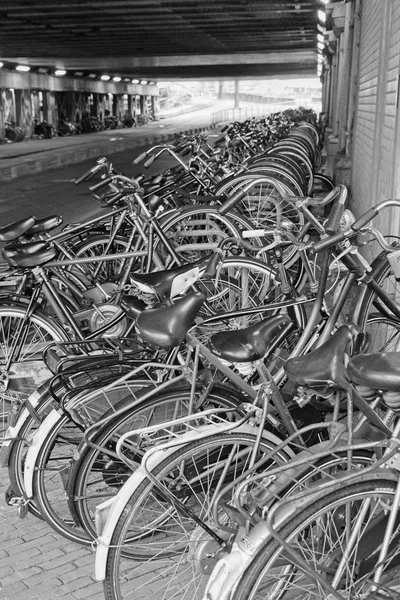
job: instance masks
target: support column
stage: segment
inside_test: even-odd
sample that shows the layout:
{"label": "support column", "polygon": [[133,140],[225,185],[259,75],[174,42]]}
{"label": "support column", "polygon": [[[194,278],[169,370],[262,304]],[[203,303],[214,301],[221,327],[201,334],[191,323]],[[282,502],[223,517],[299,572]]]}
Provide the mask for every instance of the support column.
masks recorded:
{"label": "support column", "polygon": [[240,107],[240,101],[239,84],[239,80],[235,80],[234,85],[235,85],[234,100],[234,107],[235,109],[239,109]]}
{"label": "support column", "polygon": [[27,137],[30,137],[32,133],[32,114],[31,105],[30,90],[26,89],[21,90],[15,90],[16,123],[19,126],[24,130]]}
{"label": "support column", "polygon": [[0,140],[4,139],[5,137],[5,119],[4,100],[3,92],[1,89],[0,91]]}

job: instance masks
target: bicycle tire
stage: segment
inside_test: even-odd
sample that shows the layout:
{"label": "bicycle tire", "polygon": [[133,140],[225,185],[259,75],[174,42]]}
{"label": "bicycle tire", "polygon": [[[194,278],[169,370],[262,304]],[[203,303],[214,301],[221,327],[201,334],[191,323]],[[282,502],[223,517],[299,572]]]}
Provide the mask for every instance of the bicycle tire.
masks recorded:
{"label": "bicycle tire", "polygon": [[[128,410],[103,427],[96,435],[89,444],[82,443],[78,451],[78,458],[72,462],[70,471],[67,492],[70,510],[82,528],[95,538],[96,532],[94,521],[94,510],[99,501],[103,501],[108,494],[111,496],[117,492],[131,474],[130,470],[115,458],[114,441],[120,430],[126,431],[135,428],[134,420],[136,417]],[[229,386],[222,384],[215,384],[210,393],[201,405],[196,406],[196,410],[205,410],[212,406],[225,408],[235,408],[244,400],[240,392]],[[173,413],[177,418],[181,415],[176,413],[175,407],[187,411],[190,389],[179,389],[167,391],[149,399],[146,409],[152,411],[159,411],[164,405],[166,409],[174,409]],[[91,495],[90,487],[95,485],[95,495]],[[99,483],[99,473],[102,473],[103,481]],[[110,467],[110,461],[115,469],[114,473]],[[168,415],[164,414],[162,418],[166,421]],[[109,484],[114,476],[115,481]],[[201,390],[197,391],[199,398]],[[112,491],[106,488],[113,487]],[[143,415],[139,413],[142,419]]]}
{"label": "bicycle tire", "polygon": [[[368,525],[373,515],[378,515],[379,504],[382,500],[382,513],[387,510],[396,490],[397,477],[382,469],[379,478],[351,483],[338,482],[337,489],[327,492],[324,497],[310,503],[308,507],[294,515],[278,528],[279,535],[305,558],[312,569],[321,574],[331,583],[335,568],[345,551],[345,547],[340,547],[343,537],[352,535],[346,515],[350,515],[350,520],[359,514],[361,503],[368,497],[374,502],[362,525],[362,529],[355,543],[359,544],[364,534],[363,544],[367,544]],[[259,597],[262,587],[262,597],[271,600],[281,598],[286,594],[297,599],[325,597],[322,586],[294,565],[287,555],[283,556],[281,544],[277,540],[269,539],[265,544],[258,548],[252,561],[243,574],[231,600],[254,600]],[[372,587],[372,582],[368,576],[373,574],[373,568],[362,575],[357,588],[357,576],[368,568],[367,556],[362,559],[367,547],[360,545],[355,552],[351,552],[341,575],[338,590],[343,598],[350,599],[366,597],[367,589]],[[379,532],[374,540],[374,552],[376,562],[380,536]],[[357,568],[355,553],[360,558]],[[397,577],[397,591],[399,581]]]}
{"label": "bicycle tire", "polygon": [[[106,600],[122,600],[131,595],[133,589],[138,594],[145,590],[148,599],[164,597],[167,593],[176,599],[191,598],[196,600],[201,598],[208,570],[214,561],[206,556],[218,551],[218,545],[199,525],[172,508],[150,481],[144,475],[132,493],[118,521],[111,537],[107,560],[104,587]],[[255,436],[233,431],[228,434],[215,434],[206,439],[189,442],[166,458],[161,457],[158,464],[153,463],[151,473],[159,480],[173,478],[169,489],[175,498],[184,499],[185,506],[189,506],[199,519],[206,519],[210,528],[223,535],[211,520],[210,505],[213,487],[222,480],[222,465],[230,452],[232,471],[228,470],[224,475],[228,480],[235,474],[240,474],[246,467],[246,461],[254,445]],[[267,440],[262,440],[260,452],[270,452],[276,446]],[[285,452],[275,457],[279,464],[287,459]],[[123,581],[122,569],[128,567],[129,580]],[[225,513],[229,501],[227,497],[221,510]],[[189,482],[190,468],[193,474],[194,486]],[[174,479],[179,482],[174,490]],[[198,468],[201,463],[201,474]]]}

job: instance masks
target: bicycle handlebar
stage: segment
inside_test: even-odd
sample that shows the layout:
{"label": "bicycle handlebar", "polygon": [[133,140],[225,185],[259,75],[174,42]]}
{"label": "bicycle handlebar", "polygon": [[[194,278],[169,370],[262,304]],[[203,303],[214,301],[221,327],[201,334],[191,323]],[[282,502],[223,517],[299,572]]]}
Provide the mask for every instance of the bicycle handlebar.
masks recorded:
{"label": "bicycle handlebar", "polygon": [[389,206],[395,206],[400,207],[400,200],[387,200],[369,209],[359,218],[353,223],[347,231],[334,233],[334,235],[330,235],[317,242],[313,246],[314,252],[318,252],[331,247],[351,237],[353,237],[364,227],[382,210]]}
{"label": "bicycle handlebar", "polygon": [[89,179],[103,167],[103,164],[96,164],[96,165],[87,171],[82,175],[73,181],[77,185],[83,182],[84,181]]}
{"label": "bicycle handlebar", "polygon": [[325,231],[330,235],[337,233],[339,228],[341,219],[343,215],[346,199],[347,201],[347,188],[343,185],[337,185],[327,197],[332,196],[332,200],[337,197],[337,199],[335,203],[332,208],[327,221],[325,225]]}
{"label": "bicycle handlebar", "polygon": [[139,155],[139,156],[134,159],[133,159],[132,163],[135,165],[139,164],[145,157],[146,159],[147,153],[148,152],[144,152]]}
{"label": "bicycle handlebar", "polygon": [[101,181],[94,185],[89,187],[90,192],[94,193],[100,190],[109,185],[113,181],[112,177],[106,177],[106,178],[101,180]]}

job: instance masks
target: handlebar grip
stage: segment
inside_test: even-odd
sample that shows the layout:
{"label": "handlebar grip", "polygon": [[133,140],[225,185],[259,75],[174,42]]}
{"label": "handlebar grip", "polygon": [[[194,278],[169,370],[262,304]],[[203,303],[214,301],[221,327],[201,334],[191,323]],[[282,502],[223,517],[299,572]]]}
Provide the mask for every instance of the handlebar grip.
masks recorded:
{"label": "handlebar grip", "polygon": [[313,246],[313,250],[317,253],[323,250],[333,246],[347,238],[346,234],[342,232],[338,232],[333,235],[328,236],[317,242]]}
{"label": "handlebar grip", "polygon": [[90,191],[94,193],[107,186],[112,182],[112,178],[111,177],[107,177],[96,184],[90,187],[89,188]]}
{"label": "handlebar grip", "polygon": [[216,274],[217,268],[219,263],[221,259],[221,253],[219,252],[214,252],[211,256],[211,257],[203,274],[203,277],[207,278],[211,278],[215,276]]}
{"label": "handlebar grip", "polygon": [[191,149],[188,147],[187,147],[183,149],[180,153],[182,157],[185,156],[191,152]]}
{"label": "handlebar grip", "polygon": [[148,159],[145,162],[143,166],[146,168],[147,168],[153,163],[155,159],[155,155],[150,155]]}
{"label": "handlebar grip", "polygon": [[144,152],[139,155],[139,156],[134,159],[133,158],[132,164],[134,164],[135,165],[140,163],[145,157],[146,159],[147,154],[148,153]]}
{"label": "handlebar grip", "polygon": [[326,223],[325,226],[325,230],[329,235],[333,235],[338,231],[340,223],[344,210],[345,204],[347,197],[347,188],[342,185],[335,187],[335,195],[338,195],[338,198],[332,208]]}
{"label": "handlebar grip", "polygon": [[356,232],[358,231],[368,223],[378,214],[378,210],[374,207],[372,207],[351,225],[351,229],[352,229]]}
{"label": "handlebar grip", "polygon": [[88,179],[89,179],[100,169],[102,165],[96,165],[90,169],[82,175],[73,181],[77,185]]}
{"label": "handlebar grip", "polygon": [[222,133],[228,130],[231,126],[229,123],[228,125],[224,126],[221,130]]}
{"label": "handlebar grip", "polygon": [[246,196],[247,192],[243,191],[244,190],[239,190],[233,194],[231,198],[230,198],[218,209],[218,213],[222,215],[224,215],[240,201]]}

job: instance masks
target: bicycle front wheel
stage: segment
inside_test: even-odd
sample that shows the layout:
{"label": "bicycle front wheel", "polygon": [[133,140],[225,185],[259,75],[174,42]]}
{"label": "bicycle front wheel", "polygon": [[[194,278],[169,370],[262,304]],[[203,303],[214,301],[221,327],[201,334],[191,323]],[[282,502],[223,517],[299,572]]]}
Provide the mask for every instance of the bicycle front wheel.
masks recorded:
{"label": "bicycle front wheel", "polygon": [[[265,544],[259,547],[252,562],[243,574],[231,600],[280,600],[285,597],[300,600],[314,600],[330,597],[329,592],[324,582],[336,589],[341,598],[349,600],[359,600],[369,597],[368,592],[372,590],[373,580],[390,510],[393,506],[394,496],[397,484],[396,477],[382,470],[382,474],[370,480],[351,483],[338,483],[337,487],[288,520],[278,531],[279,536],[285,541],[301,560],[306,561],[311,571],[319,575],[319,579],[301,569],[295,556],[288,554],[278,540],[270,538]],[[389,553],[383,563],[384,574],[376,590],[384,594],[375,597],[397,598],[400,588],[400,577],[394,575],[396,560],[393,548],[400,535],[399,518],[390,539]],[[395,596],[390,594],[396,589]]]}
{"label": "bicycle front wheel", "polygon": [[[349,321],[357,324],[370,335],[368,352],[396,351],[400,346],[400,321],[392,311],[367,283],[363,283],[359,287],[350,307],[349,316]],[[373,261],[372,266],[371,278],[388,297],[393,302],[400,308],[400,284],[395,278],[387,258],[387,253],[383,252]]]}
{"label": "bicycle front wheel", "polygon": [[[255,441],[255,435],[233,430],[230,434],[218,433],[202,440],[192,441],[159,462],[151,471],[161,485],[160,489],[145,476],[132,493],[118,521],[111,539],[107,562],[104,589],[107,600],[124,600],[132,597],[149,599],[172,598],[179,600],[200,600],[203,596],[206,581],[222,549],[221,542],[229,543],[230,532],[213,521],[212,508],[215,493],[224,485],[232,482],[247,469]],[[233,492],[231,488],[218,502],[219,522],[235,531],[229,508]],[[275,449],[274,443],[264,438],[259,448],[257,458]],[[280,452],[270,462],[272,467],[287,461],[287,456]]]}

